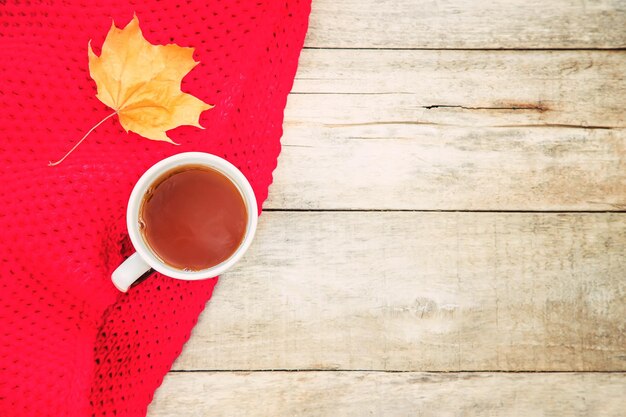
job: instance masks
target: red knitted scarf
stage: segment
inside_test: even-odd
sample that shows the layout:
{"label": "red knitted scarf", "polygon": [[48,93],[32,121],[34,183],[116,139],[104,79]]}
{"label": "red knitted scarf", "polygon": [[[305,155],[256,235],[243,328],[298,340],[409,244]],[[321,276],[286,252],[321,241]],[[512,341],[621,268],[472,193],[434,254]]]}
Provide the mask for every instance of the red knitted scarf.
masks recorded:
{"label": "red knitted scarf", "polygon": [[[111,285],[110,274],[133,251],[125,228],[125,208],[132,186],[148,167],[167,156],[186,151],[204,151],[224,157],[240,168],[253,186],[260,205],[265,199],[279,152],[283,110],[292,84],[307,25],[309,0],[130,1],[42,0],[0,0],[0,200],[0,416],[144,416],[155,389],[180,353],[217,280],[193,282],[178,281],[156,274],[124,295]],[[47,167],[47,162],[63,155],[88,129],[111,111],[95,98],[96,89],[87,69],[87,42],[100,47],[113,19],[122,28],[137,13],[145,37],[153,44],[173,43],[196,48],[195,59],[202,62],[183,80],[182,89],[215,106],[200,117],[206,130],[183,126],[170,132],[178,147],[125,133],[114,117],[98,127],[76,151],[58,167]]]}

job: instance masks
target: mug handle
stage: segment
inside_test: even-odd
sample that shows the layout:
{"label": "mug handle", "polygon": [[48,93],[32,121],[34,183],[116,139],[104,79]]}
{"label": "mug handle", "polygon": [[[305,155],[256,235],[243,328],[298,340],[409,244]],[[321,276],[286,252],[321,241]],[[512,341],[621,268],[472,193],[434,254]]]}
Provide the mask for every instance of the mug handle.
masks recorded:
{"label": "mug handle", "polygon": [[132,285],[136,281],[152,269],[150,265],[144,261],[142,257],[136,252],[129,257],[112,273],[111,277],[112,281],[116,288],[122,292],[127,292]]}

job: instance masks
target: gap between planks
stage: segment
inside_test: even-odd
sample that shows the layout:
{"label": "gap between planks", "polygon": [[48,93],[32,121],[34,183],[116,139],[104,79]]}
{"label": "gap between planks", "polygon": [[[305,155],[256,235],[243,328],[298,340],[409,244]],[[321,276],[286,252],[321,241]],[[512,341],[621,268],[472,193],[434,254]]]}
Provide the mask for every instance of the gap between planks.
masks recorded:
{"label": "gap between planks", "polygon": [[417,47],[413,48],[407,47],[326,47],[322,46],[320,47],[304,46],[303,50],[353,50],[376,51],[383,51],[387,50],[392,51],[487,51],[518,51],[522,52],[529,51],[579,51],[583,52],[588,51],[626,51],[626,48],[622,47],[610,47],[604,48],[600,47],[594,48],[450,48],[434,47],[430,48],[426,47]]}
{"label": "gap between planks", "polygon": [[181,369],[171,370],[167,373],[239,373],[243,372],[248,373],[256,373],[279,372],[285,373],[324,372],[360,372],[393,374],[408,373],[450,374],[486,374],[491,373],[514,374],[578,374],[582,373],[595,374],[625,374],[626,370],[597,370],[575,371],[534,370],[500,370],[496,369],[488,370],[462,370],[452,371],[430,370],[395,370],[373,369],[327,369],[322,368],[318,369],[230,369],[226,370],[222,369],[208,369],[204,370],[193,369],[185,370]]}
{"label": "gap between planks", "polygon": [[355,209],[343,208],[333,209],[283,208],[265,208],[262,212],[309,212],[313,213],[322,212],[337,212],[348,213],[375,212],[388,213],[400,212],[423,213],[508,213],[515,214],[519,213],[548,214],[600,214],[604,213],[609,214],[622,213],[626,213],[626,210],[621,209],[611,210],[525,210],[485,210],[475,209],[471,210],[447,209]]}

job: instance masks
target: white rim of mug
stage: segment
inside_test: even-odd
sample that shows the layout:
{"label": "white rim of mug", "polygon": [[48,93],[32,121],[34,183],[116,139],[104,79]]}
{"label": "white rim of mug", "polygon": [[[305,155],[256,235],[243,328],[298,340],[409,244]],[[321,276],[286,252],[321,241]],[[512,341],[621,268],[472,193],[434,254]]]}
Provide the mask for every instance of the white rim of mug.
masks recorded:
{"label": "white rim of mug", "polygon": [[[132,244],[139,255],[155,270],[169,277],[184,280],[197,280],[210,278],[220,275],[234,265],[242,257],[249,247],[255,235],[258,219],[258,211],[255,194],[248,180],[238,168],[226,160],[215,155],[201,152],[185,152],[161,160],[146,171],[135,184],[130,196],[127,209],[127,227]],[[215,170],[226,176],[238,189],[244,201],[248,214],[246,229],[243,241],[231,256],[222,262],[212,267],[197,271],[184,271],[168,265],[156,256],[144,240],[139,229],[139,212],[143,198],[149,186],[153,184],[161,175],[180,166],[185,165],[202,165]]]}

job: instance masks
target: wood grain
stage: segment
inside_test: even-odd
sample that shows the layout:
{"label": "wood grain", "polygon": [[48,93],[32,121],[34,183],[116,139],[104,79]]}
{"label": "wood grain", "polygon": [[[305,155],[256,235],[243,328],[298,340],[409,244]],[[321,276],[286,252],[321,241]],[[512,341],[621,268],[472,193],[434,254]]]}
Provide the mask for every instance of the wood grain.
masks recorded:
{"label": "wood grain", "polygon": [[334,0],[315,0],[312,5],[310,27],[305,45],[313,47],[370,48],[548,48],[613,48],[626,47],[626,5],[620,0],[571,1],[567,0],[507,0],[487,1],[465,0],[344,0],[339,2]]}
{"label": "wood grain", "polygon": [[495,370],[550,370],[583,371],[626,370],[626,214],[427,213],[413,212],[328,212],[314,213],[272,212],[263,214],[255,243],[238,268],[224,276],[174,369],[205,370],[296,369],[342,369],[422,371]]}
{"label": "wood grain", "polygon": [[317,95],[312,97],[291,96],[287,109],[287,120],[291,123],[352,124],[395,121],[399,122],[461,126],[540,125],[559,125],[615,127],[626,127],[626,77],[626,51],[408,51],[386,50],[304,50],[302,54],[293,90],[295,94],[307,93]]}
{"label": "wood grain", "polygon": [[549,128],[462,128],[414,125],[404,123],[375,123],[336,127],[304,126],[287,126],[283,140],[284,146],[265,207],[283,209],[333,209],[486,210],[542,210],[623,211],[626,207],[626,129],[600,130]]}
{"label": "wood grain", "polygon": [[626,204],[626,83],[620,81],[626,71],[626,52],[446,51],[306,51],[286,111],[284,146],[266,207],[287,209],[390,209],[501,210],[625,210]]}
{"label": "wood grain", "polygon": [[174,373],[167,376],[149,411],[151,417],[179,417],[183,409],[186,417],[225,416],[292,416],[307,417],[352,416],[402,417],[479,416],[522,417],[533,416],[551,416],[586,417],[590,416],[621,417],[626,406],[626,375],[621,373],[607,374],[501,374],[467,373],[459,374],[341,372],[255,372],[251,373]]}

